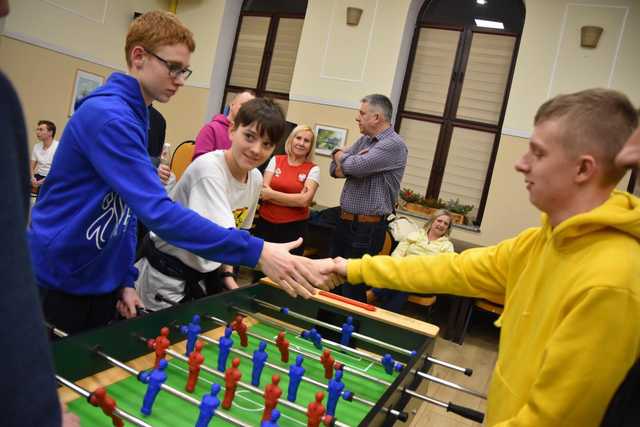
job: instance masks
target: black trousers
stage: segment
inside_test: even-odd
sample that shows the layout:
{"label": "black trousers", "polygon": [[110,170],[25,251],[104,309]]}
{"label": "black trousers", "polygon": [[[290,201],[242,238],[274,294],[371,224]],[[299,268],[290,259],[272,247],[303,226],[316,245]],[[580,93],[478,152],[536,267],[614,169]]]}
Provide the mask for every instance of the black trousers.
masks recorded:
{"label": "black trousers", "polygon": [[49,323],[59,329],[67,333],[72,334],[107,325],[117,316],[116,304],[119,297],[119,290],[103,295],[74,295],[55,290],[46,289],[40,288],[41,297],[45,319]]}
{"label": "black trousers", "polygon": [[[305,220],[278,224],[270,222],[261,217],[257,221],[256,226],[252,232],[254,236],[259,237],[269,242],[278,243],[285,243],[297,240],[300,236],[304,238],[307,232],[308,224],[308,220]],[[304,252],[304,241],[303,244],[290,252],[296,255],[302,255]]]}

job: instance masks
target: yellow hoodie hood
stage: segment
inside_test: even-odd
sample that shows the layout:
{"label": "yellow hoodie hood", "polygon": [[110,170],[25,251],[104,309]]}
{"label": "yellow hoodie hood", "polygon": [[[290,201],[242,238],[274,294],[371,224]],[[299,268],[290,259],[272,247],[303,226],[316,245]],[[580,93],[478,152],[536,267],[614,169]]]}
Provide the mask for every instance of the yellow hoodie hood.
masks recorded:
{"label": "yellow hoodie hood", "polygon": [[542,213],[542,222],[544,231],[547,237],[553,239],[555,244],[560,247],[569,240],[607,228],[614,228],[632,236],[636,239],[640,239],[640,199],[628,193],[615,190],[607,201],[600,206],[588,212],[576,215],[564,221],[554,229],[550,227],[548,215]]}

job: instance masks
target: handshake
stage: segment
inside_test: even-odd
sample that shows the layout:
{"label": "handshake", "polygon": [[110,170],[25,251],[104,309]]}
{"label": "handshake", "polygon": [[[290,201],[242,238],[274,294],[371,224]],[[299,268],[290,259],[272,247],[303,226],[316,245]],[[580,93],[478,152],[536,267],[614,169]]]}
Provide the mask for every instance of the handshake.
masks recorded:
{"label": "handshake", "polygon": [[345,282],[347,274],[347,260],[341,257],[320,259],[312,259],[292,254],[288,252],[303,243],[301,238],[296,241],[287,243],[275,243],[265,242],[259,262],[259,266],[268,277],[275,282],[286,292],[293,297],[301,296],[306,299],[310,297],[316,293],[316,289],[331,290]]}

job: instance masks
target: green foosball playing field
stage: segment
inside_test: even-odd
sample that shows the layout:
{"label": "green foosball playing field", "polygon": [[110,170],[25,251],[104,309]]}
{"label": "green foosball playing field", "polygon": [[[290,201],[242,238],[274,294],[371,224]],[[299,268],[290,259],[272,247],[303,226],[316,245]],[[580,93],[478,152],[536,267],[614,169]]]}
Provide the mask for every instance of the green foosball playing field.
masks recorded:
{"label": "green foosball playing field", "polygon": [[[108,393],[116,400],[119,408],[139,417],[152,425],[169,427],[195,425],[199,413],[197,407],[161,390],[156,399],[151,416],[145,417],[139,412],[147,386],[131,376],[123,380],[107,386]],[[277,347],[268,344],[268,362],[287,369],[295,360],[296,354],[293,350],[299,348],[316,355],[316,359],[304,358],[305,377],[310,377],[325,384],[329,381],[324,378],[324,369],[319,360],[322,351],[315,348],[312,343],[302,338],[288,334],[291,349],[289,363],[282,362]],[[231,410],[218,409],[250,425],[259,426],[264,407],[264,397],[238,386]],[[377,363],[333,350],[332,354],[337,362],[381,379],[392,382],[397,373],[390,375]],[[365,399],[375,401],[387,390],[385,386],[346,372],[343,378],[346,389]],[[88,404],[85,399],[80,398],[67,403],[70,410],[80,416],[82,425],[99,426],[111,426],[111,420],[104,415],[101,410]],[[343,423],[356,426],[372,408],[359,402],[341,400],[336,408],[336,419]],[[188,362],[168,357],[167,384],[184,392],[188,374]],[[209,392],[213,382],[221,384],[221,391],[218,397],[222,400],[224,393],[224,380],[202,369],[193,397],[200,399]],[[303,414],[280,405],[276,408],[281,412],[280,426],[307,426],[307,417]],[[320,388],[303,380],[298,390],[296,403],[306,408]],[[261,376],[260,388],[271,382],[272,374],[281,375],[280,387],[285,399],[289,382],[287,376],[266,365]],[[217,365],[218,350],[216,345],[208,344],[203,347],[204,365],[216,369]],[[250,331],[274,340],[280,330],[270,325],[256,324],[250,327]],[[259,339],[249,336],[249,347],[242,348],[238,337],[233,333],[234,348],[251,353],[258,348]],[[252,366],[251,359],[241,358],[242,381],[250,384]],[[211,425],[233,425],[214,416]],[[171,337],[175,341],[184,339],[174,328]],[[230,352],[227,367],[233,358],[240,356]]]}
{"label": "green foosball playing field", "polygon": [[[361,313],[348,307],[335,307],[318,297],[315,301],[294,300],[279,291],[263,285],[254,286],[165,310],[96,330],[66,338],[55,343],[53,349],[58,375],[90,392],[102,385],[117,403],[117,408],[153,426],[194,426],[199,416],[198,402],[211,390],[212,384],[217,383],[222,388],[217,396],[222,403],[225,391],[224,374],[217,375],[218,345],[214,343],[225,331],[219,324],[230,321],[240,312],[250,315],[245,321],[249,328],[248,347],[242,347],[237,332],[232,333],[233,349],[243,351],[248,358],[231,351],[225,365],[230,368],[233,358],[240,358],[241,383],[250,384],[252,371],[251,357],[262,339],[267,342],[268,361],[286,372],[267,366],[262,370],[259,394],[238,384],[231,409],[226,411],[220,405],[209,425],[235,425],[219,416],[224,414],[238,421],[238,425],[260,426],[264,408],[264,389],[274,374],[279,375],[282,394],[276,409],[281,412],[278,426],[307,426],[306,410],[318,391],[324,391],[323,405],[326,409],[328,394],[326,388],[325,368],[320,361],[321,350],[299,335],[299,331],[309,329],[312,325],[266,309],[255,302],[265,300],[317,320],[322,309],[337,317],[330,323],[340,325],[346,315],[353,316],[361,333],[404,348],[418,349],[413,358],[389,351],[397,361],[408,365],[401,371],[388,374],[378,361],[387,351],[357,339],[354,343],[361,353],[338,347],[323,338],[323,348],[329,348],[337,364],[344,365],[343,376],[344,390],[354,394],[353,400],[339,399],[334,420],[338,426],[378,426],[398,418],[406,401],[401,389],[417,386],[412,369],[425,369],[423,356],[432,346],[432,338],[378,320],[385,313]],[[188,375],[188,362],[168,353],[165,384],[191,397],[191,403],[163,389],[158,393],[150,416],[145,416],[140,411],[147,386],[121,367],[115,367],[92,350],[98,349],[133,370],[146,371],[153,367],[155,355],[144,340],[158,337],[161,326],[169,326],[172,351],[184,356],[186,338],[179,330],[179,325],[187,324],[195,313],[202,317],[202,336],[204,360],[194,392],[189,394],[185,389]],[[83,426],[111,426],[113,421],[99,409],[88,403],[87,398],[61,388],[61,396],[70,410],[79,416]],[[300,352],[304,354],[304,378],[300,384],[295,402],[297,409],[286,404],[289,381],[288,372]],[[282,362],[279,349],[273,342],[280,331],[285,331],[290,344],[288,363]]]}

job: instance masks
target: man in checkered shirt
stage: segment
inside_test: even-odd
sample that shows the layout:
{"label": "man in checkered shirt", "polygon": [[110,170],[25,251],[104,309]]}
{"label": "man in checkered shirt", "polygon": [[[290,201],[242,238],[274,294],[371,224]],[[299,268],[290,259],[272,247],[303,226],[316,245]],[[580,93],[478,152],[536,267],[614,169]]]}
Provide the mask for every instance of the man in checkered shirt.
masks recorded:
{"label": "man in checkered shirt", "polygon": [[[387,225],[386,217],[393,212],[407,160],[407,148],[401,137],[392,129],[391,122],[393,107],[391,102],[385,95],[374,94],[363,97],[356,120],[363,135],[350,148],[333,150],[330,173],[333,178],[346,178],[340,201],[340,216],[334,234],[331,250],[331,257],[359,258],[366,254],[378,254],[383,247]],[[366,302],[366,285],[356,286],[341,286],[335,291],[347,297]]]}

